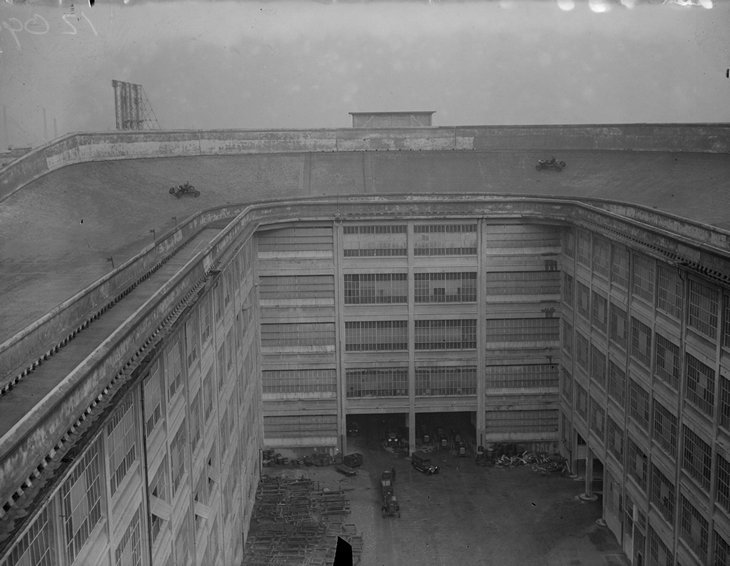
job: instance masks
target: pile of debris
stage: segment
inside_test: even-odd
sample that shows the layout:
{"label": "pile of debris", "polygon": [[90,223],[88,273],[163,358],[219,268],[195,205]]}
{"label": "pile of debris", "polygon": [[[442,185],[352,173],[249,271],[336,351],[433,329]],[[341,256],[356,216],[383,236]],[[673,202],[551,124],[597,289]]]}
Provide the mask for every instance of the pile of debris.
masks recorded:
{"label": "pile of debris", "polygon": [[252,520],[244,555],[244,563],[248,565],[294,565],[321,566],[333,564],[338,536],[348,541],[353,548],[353,564],[358,564],[362,553],[363,542],[362,535],[358,534],[354,525],[344,522],[344,517],[350,513],[350,504],[342,491],[334,491],[321,488],[319,483],[307,478],[293,478],[263,476],[258,486]]}
{"label": "pile of debris", "polygon": [[517,455],[510,456],[506,454],[502,454],[496,458],[495,464],[500,467],[505,467],[530,466],[531,470],[545,475],[549,473],[568,473],[567,460],[559,454],[554,454],[538,453],[525,451]]}

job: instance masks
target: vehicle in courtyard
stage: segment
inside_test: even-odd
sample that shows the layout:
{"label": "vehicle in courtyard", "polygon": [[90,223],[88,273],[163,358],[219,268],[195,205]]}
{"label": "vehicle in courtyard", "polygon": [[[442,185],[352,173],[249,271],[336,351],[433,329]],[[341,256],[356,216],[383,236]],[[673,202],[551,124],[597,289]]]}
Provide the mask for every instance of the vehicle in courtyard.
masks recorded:
{"label": "vehicle in courtyard", "polygon": [[400,518],[400,509],[399,504],[396,497],[394,493],[390,492],[383,495],[383,499],[381,509],[381,514],[382,518],[395,516]]}
{"label": "vehicle in courtyard", "polygon": [[178,199],[183,196],[191,196],[195,198],[200,197],[200,191],[188,182],[184,183],[175,187],[171,187],[168,192],[173,195]]}
{"label": "vehicle in courtyard", "polygon": [[558,161],[554,156],[549,159],[543,160],[539,160],[535,168],[539,171],[545,169],[552,169],[558,171],[562,171],[562,169],[566,167],[566,163],[563,161]]}
{"label": "vehicle in courtyard", "polygon": [[347,434],[348,436],[352,436],[354,437],[359,436],[360,432],[359,426],[357,422],[349,422],[347,426]]}
{"label": "vehicle in courtyard", "polygon": [[358,453],[352,453],[344,456],[343,461],[344,464],[352,468],[360,467],[363,463],[363,458],[362,454]]}
{"label": "vehicle in courtyard", "polygon": [[413,468],[428,475],[431,475],[439,473],[439,467],[433,464],[432,463],[429,455],[422,451],[415,451],[411,457],[411,463]]}
{"label": "vehicle in courtyard", "polygon": [[344,464],[340,464],[335,467],[335,469],[337,472],[349,477],[351,477],[357,475],[357,470],[351,467]]}

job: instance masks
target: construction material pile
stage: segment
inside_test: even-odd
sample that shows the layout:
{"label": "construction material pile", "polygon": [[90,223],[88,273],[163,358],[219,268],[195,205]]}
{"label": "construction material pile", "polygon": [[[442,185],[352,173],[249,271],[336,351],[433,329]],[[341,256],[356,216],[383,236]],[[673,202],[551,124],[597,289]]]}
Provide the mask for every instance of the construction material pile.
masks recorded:
{"label": "construction material pile", "polygon": [[496,458],[495,464],[500,467],[505,467],[530,466],[531,470],[545,475],[549,473],[560,473],[568,471],[567,462],[565,458],[558,454],[537,453],[528,451],[524,451],[518,455],[512,455],[502,454]]}
{"label": "construction material pile", "polygon": [[295,565],[318,566],[331,565],[334,559],[338,536],[348,541],[353,548],[353,564],[359,564],[363,544],[362,535],[358,534],[354,525],[343,522],[345,516],[350,513],[350,504],[342,491],[334,491],[321,488],[319,483],[307,478],[293,478],[263,476],[258,486],[252,520],[244,555],[244,565]]}

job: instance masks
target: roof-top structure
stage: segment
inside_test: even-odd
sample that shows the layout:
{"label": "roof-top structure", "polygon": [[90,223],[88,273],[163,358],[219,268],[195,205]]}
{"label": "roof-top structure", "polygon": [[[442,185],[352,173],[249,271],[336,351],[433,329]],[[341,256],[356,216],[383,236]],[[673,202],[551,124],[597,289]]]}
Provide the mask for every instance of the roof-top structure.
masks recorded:
{"label": "roof-top structure", "polygon": [[432,117],[435,111],[390,111],[388,112],[350,112],[353,128],[399,128],[422,127],[432,127]]}

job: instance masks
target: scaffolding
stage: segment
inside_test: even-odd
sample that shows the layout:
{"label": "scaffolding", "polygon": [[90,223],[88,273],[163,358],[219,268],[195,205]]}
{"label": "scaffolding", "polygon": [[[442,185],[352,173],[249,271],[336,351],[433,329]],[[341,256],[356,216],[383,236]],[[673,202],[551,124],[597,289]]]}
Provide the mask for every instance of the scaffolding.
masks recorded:
{"label": "scaffolding", "polygon": [[142,85],[122,81],[112,80],[112,85],[114,90],[116,130],[131,130],[160,129],[157,118],[149,102]]}

